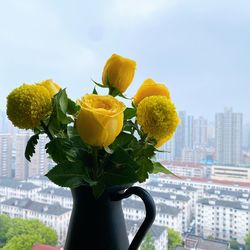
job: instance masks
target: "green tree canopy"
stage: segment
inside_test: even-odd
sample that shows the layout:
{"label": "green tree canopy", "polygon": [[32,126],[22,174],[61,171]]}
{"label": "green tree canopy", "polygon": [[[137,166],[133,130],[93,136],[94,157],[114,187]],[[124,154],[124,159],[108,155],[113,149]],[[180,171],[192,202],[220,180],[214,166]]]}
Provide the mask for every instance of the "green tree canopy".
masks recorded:
{"label": "green tree canopy", "polygon": [[55,230],[45,225],[38,220],[32,219],[26,219],[16,218],[12,219],[5,215],[0,215],[0,248],[4,250],[15,250],[19,249],[26,250],[30,250],[32,245],[35,243],[43,243],[51,245],[57,245],[57,234]]}
{"label": "green tree canopy", "polygon": [[232,240],[228,243],[230,243],[230,248],[236,250],[240,249],[239,248],[239,244],[236,240]]}
{"label": "green tree canopy", "polygon": [[168,250],[174,250],[174,249],[177,245],[181,245],[182,243],[182,239],[180,233],[172,229],[168,228]]}
{"label": "green tree canopy", "polygon": [[26,220],[18,218],[14,218],[16,219],[12,219],[10,228],[9,229],[7,233],[7,239],[8,241],[12,239],[12,238],[16,236],[29,234],[33,234],[34,232],[42,238],[47,244],[51,245],[55,245],[57,242],[57,236],[56,231],[52,229],[43,224],[38,220]]}
{"label": "green tree canopy", "polygon": [[11,224],[11,218],[6,215],[0,215],[0,247],[6,244],[7,238],[7,233],[9,228]]}
{"label": "green tree canopy", "polygon": [[36,234],[33,234],[29,233],[31,234],[26,234],[12,237],[8,242],[2,249],[3,250],[15,250],[19,249],[26,250],[31,250],[32,246],[36,243],[45,243],[45,240],[40,236]]}
{"label": "green tree canopy", "polygon": [[145,239],[144,239],[140,249],[143,250],[156,250],[154,244],[154,242],[152,234],[149,232],[145,237]]}
{"label": "green tree canopy", "polygon": [[245,238],[245,248],[246,250],[250,250],[250,233],[248,233]]}

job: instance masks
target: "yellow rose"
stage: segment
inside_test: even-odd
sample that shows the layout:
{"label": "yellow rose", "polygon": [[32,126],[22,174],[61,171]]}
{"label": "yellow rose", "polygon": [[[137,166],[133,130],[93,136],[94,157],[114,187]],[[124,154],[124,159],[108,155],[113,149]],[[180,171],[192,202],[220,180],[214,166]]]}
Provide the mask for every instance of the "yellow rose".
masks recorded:
{"label": "yellow rose", "polygon": [[50,79],[49,80],[45,80],[41,82],[40,82],[36,84],[44,87],[49,91],[51,97],[52,97],[60,90],[60,86],[58,85]]}
{"label": "yellow rose", "polygon": [[104,86],[108,85],[108,83],[118,89],[121,93],[125,92],[131,83],[133,79],[136,67],[136,62],[133,60],[126,58],[123,57],[116,54],[113,54],[107,61],[104,67],[102,77],[102,81]]}
{"label": "yellow rose", "polygon": [[124,104],[113,97],[109,95],[107,96],[102,96],[93,94],[89,94],[82,97],[82,99],[78,101],[79,106],[80,104],[81,109],[78,116],[76,120],[76,128],[82,140],[86,143],[93,146],[97,146],[104,147],[110,145],[116,138],[121,131],[123,126],[123,112],[126,108]]}
{"label": "yellow rose", "polygon": [[163,84],[157,83],[153,80],[149,78],[142,83],[136,94],[133,98],[133,102],[136,106],[137,105],[146,97],[151,96],[165,96],[170,99],[170,93],[167,87]]}

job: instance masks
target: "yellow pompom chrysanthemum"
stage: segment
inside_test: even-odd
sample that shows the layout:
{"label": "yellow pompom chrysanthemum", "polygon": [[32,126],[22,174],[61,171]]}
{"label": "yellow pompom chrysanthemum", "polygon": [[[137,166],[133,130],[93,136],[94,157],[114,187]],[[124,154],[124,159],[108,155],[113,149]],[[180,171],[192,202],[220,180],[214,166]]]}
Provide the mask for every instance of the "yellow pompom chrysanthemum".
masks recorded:
{"label": "yellow pompom chrysanthemum", "polygon": [[34,84],[32,85],[24,84],[19,87],[14,89],[7,97],[7,113],[8,117],[12,122],[14,126],[24,129],[31,129],[35,128],[39,126],[41,120],[45,118],[46,115],[50,112],[52,108],[51,97],[49,91],[45,87],[38,85]]}
{"label": "yellow pompom chrysanthemum", "polygon": [[143,99],[139,104],[137,110],[137,120],[139,125],[140,123],[142,130],[150,136],[154,137],[157,141],[157,148],[163,144],[172,137],[179,123],[179,118],[175,106],[172,101],[164,96],[150,96]]}

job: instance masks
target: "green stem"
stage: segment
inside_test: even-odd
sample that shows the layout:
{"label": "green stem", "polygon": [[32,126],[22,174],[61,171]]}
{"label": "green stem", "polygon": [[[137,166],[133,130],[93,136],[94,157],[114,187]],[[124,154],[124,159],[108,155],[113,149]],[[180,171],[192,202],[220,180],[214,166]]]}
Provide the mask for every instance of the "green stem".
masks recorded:
{"label": "green stem", "polygon": [[51,141],[54,139],[53,135],[51,133],[48,128],[43,121],[41,121],[41,125],[45,132],[48,136]]}

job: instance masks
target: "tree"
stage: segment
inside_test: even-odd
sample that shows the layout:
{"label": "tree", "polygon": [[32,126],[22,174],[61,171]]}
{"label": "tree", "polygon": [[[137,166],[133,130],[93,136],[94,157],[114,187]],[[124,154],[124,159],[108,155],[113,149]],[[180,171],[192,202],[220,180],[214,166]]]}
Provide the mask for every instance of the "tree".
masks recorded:
{"label": "tree", "polygon": [[15,236],[11,238],[8,242],[2,249],[3,250],[15,250],[19,249],[26,250],[30,250],[35,243],[45,243],[44,239],[40,238],[42,237],[36,234],[24,234],[26,235]]}
{"label": "tree", "polygon": [[11,224],[11,218],[6,215],[0,215],[0,247],[4,246],[6,244],[7,238],[7,233],[9,228]]}
{"label": "tree", "polygon": [[154,244],[154,242],[152,234],[150,232],[146,235],[145,239],[144,239],[140,249],[143,250],[156,250]]}
{"label": "tree", "polygon": [[245,250],[250,250],[250,233],[248,233],[245,238]]}
{"label": "tree", "polygon": [[55,230],[48,227],[42,223],[38,220],[33,219],[29,220],[18,218],[11,219],[11,218],[5,215],[0,215],[0,248],[4,250],[14,250],[19,249],[26,250],[26,249],[30,250],[32,245],[35,243],[43,243],[51,245],[57,245],[57,234]]}
{"label": "tree", "polygon": [[236,250],[240,249],[239,248],[239,244],[236,240],[232,240],[228,243],[230,243],[230,248]]}
{"label": "tree", "polygon": [[182,239],[180,233],[174,230],[169,228],[168,231],[168,250],[173,250],[177,245],[181,245],[182,243]]}
{"label": "tree", "polygon": [[16,219],[12,219],[10,228],[8,230],[7,235],[7,239],[8,241],[12,239],[12,238],[16,236],[36,233],[38,235],[44,240],[44,242],[50,245],[54,245],[57,244],[57,236],[56,231],[52,229],[43,224],[38,220],[33,220],[35,219],[30,220],[26,220],[18,218],[14,218]]}
{"label": "tree", "polygon": [[214,240],[215,239],[212,235],[208,235],[207,238],[209,240]]}

